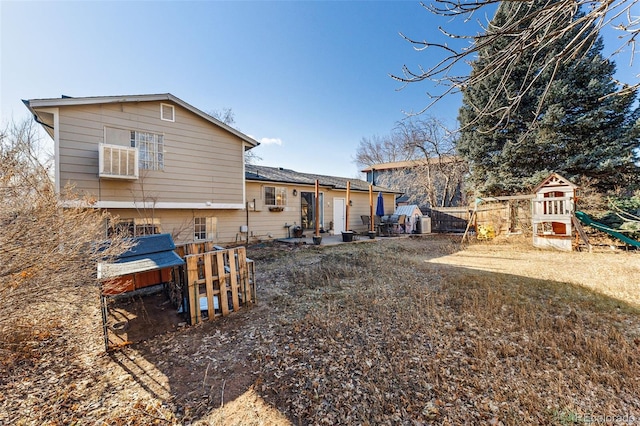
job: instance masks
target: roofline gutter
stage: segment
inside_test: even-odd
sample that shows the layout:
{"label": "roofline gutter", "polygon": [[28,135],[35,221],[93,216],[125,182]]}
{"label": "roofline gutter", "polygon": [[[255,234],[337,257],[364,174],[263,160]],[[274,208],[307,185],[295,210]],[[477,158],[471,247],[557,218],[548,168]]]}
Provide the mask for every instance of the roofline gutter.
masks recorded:
{"label": "roofline gutter", "polygon": [[[279,183],[295,185],[314,186],[314,184],[312,183],[294,181],[284,180],[267,179],[249,178],[245,178],[245,182],[266,183]],[[404,192],[397,191],[386,189],[374,188],[373,190],[378,192],[382,192],[390,194],[404,194]],[[335,185],[325,184],[320,183],[320,186],[330,189],[339,190],[346,190],[346,186],[344,187],[340,187]],[[368,193],[369,189],[364,189],[354,188],[353,185],[350,189],[351,191],[366,192]]]}
{"label": "roofline gutter", "polygon": [[23,99],[22,101],[32,114],[33,116],[34,121],[39,124],[52,130],[55,128],[41,121],[34,108],[30,105],[30,101],[29,100],[25,100]]}

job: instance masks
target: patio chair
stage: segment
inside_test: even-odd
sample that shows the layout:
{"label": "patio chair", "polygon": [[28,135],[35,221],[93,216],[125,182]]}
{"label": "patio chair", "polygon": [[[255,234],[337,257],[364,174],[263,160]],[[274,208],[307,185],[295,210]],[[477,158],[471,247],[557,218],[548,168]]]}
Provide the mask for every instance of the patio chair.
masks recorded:
{"label": "patio chair", "polygon": [[387,222],[388,232],[388,236],[392,236],[397,234],[398,220],[399,216],[394,214],[389,216],[388,215],[386,222]]}
{"label": "patio chair", "polygon": [[399,215],[398,217],[397,224],[396,233],[404,233],[405,231],[406,215]]}
{"label": "patio chair", "polygon": [[393,227],[392,222],[393,224],[392,217],[393,216],[385,215],[380,218],[380,223],[379,227],[380,231],[380,235],[390,236],[392,235]]}

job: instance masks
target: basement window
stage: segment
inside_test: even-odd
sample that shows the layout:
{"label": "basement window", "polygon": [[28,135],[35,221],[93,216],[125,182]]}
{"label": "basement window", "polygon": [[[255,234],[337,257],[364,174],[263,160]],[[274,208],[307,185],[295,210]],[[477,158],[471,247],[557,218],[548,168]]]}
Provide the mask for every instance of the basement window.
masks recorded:
{"label": "basement window", "polygon": [[110,223],[107,232],[107,236],[110,237],[115,234],[124,237],[134,237],[148,235],[158,234],[162,233],[160,222],[159,218],[137,218],[135,219],[121,219],[114,223]]}
{"label": "basement window", "polygon": [[203,240],[214,240],[217,230],[217,218],[213,217],[194,217],[194,241]]}

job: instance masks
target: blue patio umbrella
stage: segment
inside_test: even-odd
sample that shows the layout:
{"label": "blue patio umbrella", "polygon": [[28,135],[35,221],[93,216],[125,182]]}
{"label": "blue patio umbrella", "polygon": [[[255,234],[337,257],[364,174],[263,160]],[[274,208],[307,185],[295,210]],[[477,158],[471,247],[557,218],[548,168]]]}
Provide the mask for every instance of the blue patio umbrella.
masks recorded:
{"label": "blue patio umbrella", "polygon": [[381,192],[379,192],[377,199],[376,211],[376,215],[379,216],[384,216],[384,202],[383,197]]}

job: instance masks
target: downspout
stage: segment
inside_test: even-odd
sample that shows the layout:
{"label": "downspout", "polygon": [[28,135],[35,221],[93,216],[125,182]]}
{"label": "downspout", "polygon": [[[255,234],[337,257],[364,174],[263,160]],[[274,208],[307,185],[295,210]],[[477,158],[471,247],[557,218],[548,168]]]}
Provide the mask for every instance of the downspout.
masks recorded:
{"label": "downspout", "polygon": [[249,240],[249,203],[247,200],[245,204],[246,208],[246,230],[247,228],[246,237],[246,242],[245,246],[248,246]]}
{"label": "downspout", "polygon": [[59,147],[59,108],[43,108],[42,111],[53,114],[53,119],[54,121],[53,126],[47,124],[40,120],[35,109],[30,105],[30,101],[26,100],[21,100],[24,104],[33,115],[33,118],[35,122],[52,131],[50,135],[53,139],[54,143],[54,185],[56,193],[60,194],[61,190],[60,177],[60,163],[59,156],[60,158]]}
{"label": "downspout", "polygon": [[34,116],[34,121],[39,124],[52,130],[54,130],[54,127],[47,124],[41,121],[38,116],[34,113],[33,118]]}

